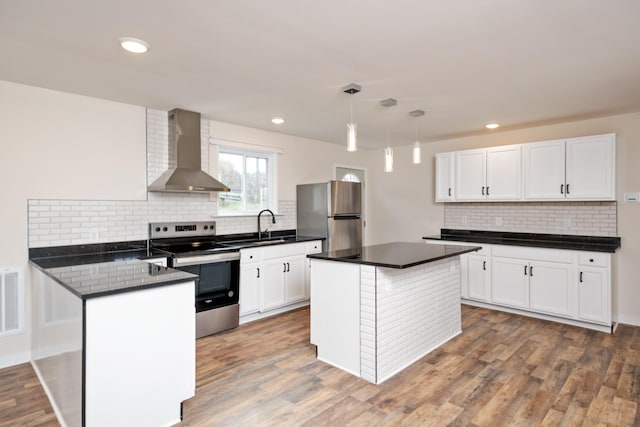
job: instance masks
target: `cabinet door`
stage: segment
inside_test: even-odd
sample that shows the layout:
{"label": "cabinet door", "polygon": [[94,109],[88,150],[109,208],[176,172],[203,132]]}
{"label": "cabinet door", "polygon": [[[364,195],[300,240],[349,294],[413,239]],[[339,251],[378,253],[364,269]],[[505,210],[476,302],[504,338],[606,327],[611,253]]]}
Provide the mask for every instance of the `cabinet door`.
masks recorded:
{"label": "cabinet door", "polygon": [[455,200],[462,201],[485,200],[486,176],[486,150],[481,149],[479,150],[468,150],[457,152],[455,154]]}
{"label": "cabinet door", "polygon": [[451,152],[452,153],[440,153],[436,154],[436,162],[435,166],[436,170],[435,176],[436,182],[436,194],[435,196],[436,202],[448,202],[454,200],[454,178],[455,154]]}
{"label": "cabinet door", "polygon": [[486,256],[469,254],[467,258],[468,279],[467,286],[468,298],[487,302],[491,302],[491,275],[490,264]]}
{"label": "cabinet door", "polygon": [[573,307],[573,268],[571,264],[564,264],[560,263],[536,261],[531,263],[529,269],[529,287],[530,309],[545,313],[567,317],[573,317],[574,312]]}
{"label": "cabinet door", "polygon": [[[305,258],[305,299],[310,299],[310,280],[311,258]],[[322,252],[322,241],[314,241],[306,243],[306,254],[311,254],[318,253]]]}
{"label": "cabinet door", "polygon": [[505,146],[488,148],[486,156],[486,195],[488,200],[518,200],[522,199],[522,161],[521,146],[516,145]]}
{"label": "cabinet door", "polygon": [[285,303],[288,304],[306,299],[306,288],[305,284],[306,270],[306,257],[303,255],[287,259],[287,270],[285,274]]}
{"label": "cabinet door", "polygon": [[261,288],[262,292],[261,299],[261,311],[265,311],[285,305],[284,278],[286,271],[286,260],[283,258],[277,258],[263,262],[261,276]]}
{"label": "cabinet door", "polygon": [[615,200],[615,140],[613,134],[568,139],[566,143],[566,169],[567,199],[580,199]]}
{"label": "cabinet door", "polygon": [[607,324],[611,324],[610,293],[610,284],[609,280],[610,274],[610,270],[606,268],[586,267],[580,267],[578,281],[578,317],[583,320]]}
{"label": "cabinet door", "polygon": [[492,302],[499,304],[522,308],[529,308],[529,278],[528,274],[529,270],[528,261],[517,259],[492,257],[492,283],[491,294]]}
{"label": "cabinet door", "polygon": [[541,200],[564,199],[565,169],[565,142],[562,140],[545,142],[525,144],[523,146],[524,176],[524,198],[527,200]]}
{"label": "cabinet door", "polygon": [[260,263],[249,263],[241,265],[240,270],[240,287],[239,292],[240,314],[241,316],[259,311],[260,307]]}

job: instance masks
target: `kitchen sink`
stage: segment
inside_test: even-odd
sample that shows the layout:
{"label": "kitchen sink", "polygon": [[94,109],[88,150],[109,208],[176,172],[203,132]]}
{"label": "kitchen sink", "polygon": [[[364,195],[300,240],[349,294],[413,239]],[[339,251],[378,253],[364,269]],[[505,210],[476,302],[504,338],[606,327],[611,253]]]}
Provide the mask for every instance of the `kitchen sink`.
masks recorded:
{"label": "kitchen sink", "polygon": [[218,243],[222,246],[233,248],[241,248],[254,247],[265,246],[275,244],[279,244],[287,242],[295,242],[295,236],[290,238],[277,238],[261,240],[254,240],[236,241],[224,242]]}

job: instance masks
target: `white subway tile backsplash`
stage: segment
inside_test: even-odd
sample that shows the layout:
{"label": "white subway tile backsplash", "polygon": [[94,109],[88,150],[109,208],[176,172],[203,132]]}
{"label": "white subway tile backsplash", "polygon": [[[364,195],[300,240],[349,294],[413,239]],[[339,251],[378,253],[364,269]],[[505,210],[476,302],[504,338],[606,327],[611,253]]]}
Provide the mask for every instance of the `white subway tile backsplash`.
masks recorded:
{"label": "white subway tile backsplash", "polygon": [[[617,236],[617,202],[518,202],[504,203],[446,203],[444,207],[444,228],[518,232],[524,232],[604,236]],[[496,217],[500,217],[501,225],[496,225]],[[462,222],[465,217],[467,222]]]}
{"label": "white subway tile backsplash", "polygon": [[[148,238],[148,223],[167,221],[196,221],[217,220],[217,234],[247,233],[257,231],[256,217],[217,217],[217,201],[211,201],[209,194],[191,193],[147,193],[147,200],[141,201],[97,200],[65,200],[33,199],[28,201],[28,213],[29,247],[43,247],[57,245],[95,243],[91,238],[97,228],[100,242],[131,240],[142,240]],[[168,120],[167,111],[147,109],[147,182],[152,182],[169,167]],[[278,204],[277,224],[269,224],[269,230],[296,229],[296,202],[280,200]],[[204,170],[208,169],[209,160],[208,137],[202,137],[202,165]],[[209,120],[201,120],[201,134],[209,136]]]}

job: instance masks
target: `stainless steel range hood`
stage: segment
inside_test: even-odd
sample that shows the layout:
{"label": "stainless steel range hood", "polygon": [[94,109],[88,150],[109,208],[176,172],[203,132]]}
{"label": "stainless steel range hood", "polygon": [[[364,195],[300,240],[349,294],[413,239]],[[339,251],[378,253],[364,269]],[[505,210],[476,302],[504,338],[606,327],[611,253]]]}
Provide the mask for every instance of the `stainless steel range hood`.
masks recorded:
{"label": "stainless steel range hood", "polygon": [[157,192],[223,192],[231,191],[228,187],[201,170],[201,144],[200,113],[179,109],[169,111],[169,162],[170,168],[148,186],[148,191]]}

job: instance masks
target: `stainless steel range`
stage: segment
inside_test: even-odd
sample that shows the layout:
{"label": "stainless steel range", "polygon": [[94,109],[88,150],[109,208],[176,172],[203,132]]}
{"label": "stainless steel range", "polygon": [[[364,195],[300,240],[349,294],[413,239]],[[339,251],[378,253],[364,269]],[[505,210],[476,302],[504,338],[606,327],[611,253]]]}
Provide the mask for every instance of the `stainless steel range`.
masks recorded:
{"label": "stainless steel range", "polygon": [[239,271],[240,257],[239,250],[216,242],[215,221],[205,222],[185,222],[153,223],[149,224],[150,248],[167,252],[169,259],[169,267],[199,275],[195,296],[196,320],[196,338],[237,327],[239,323]]}

